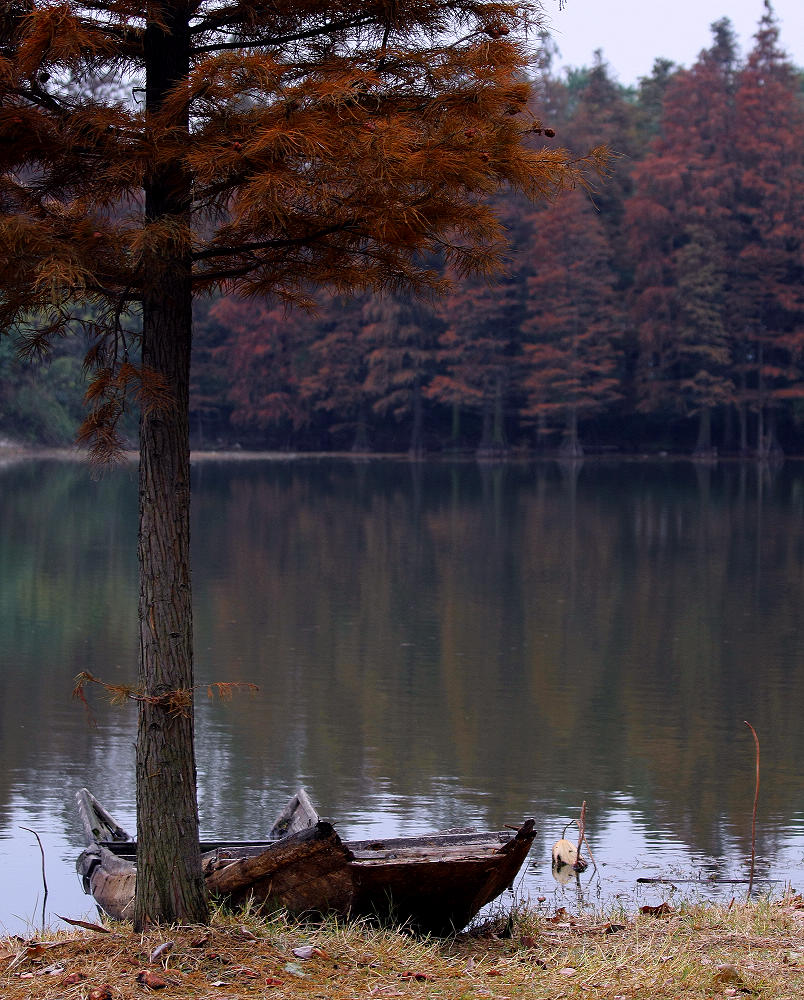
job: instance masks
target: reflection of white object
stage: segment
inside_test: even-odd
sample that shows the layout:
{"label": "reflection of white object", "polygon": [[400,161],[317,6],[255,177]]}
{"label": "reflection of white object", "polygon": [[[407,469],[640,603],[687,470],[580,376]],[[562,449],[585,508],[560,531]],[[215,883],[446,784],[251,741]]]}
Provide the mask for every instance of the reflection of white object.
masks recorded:
{"label": "reflection of white object", "polygon": [[552,874],[554,878],[560,885],[565,886],[569,884],[571,880],[578,878],[578,873],[572,865],[557,865],[554,863],[551,867]]}

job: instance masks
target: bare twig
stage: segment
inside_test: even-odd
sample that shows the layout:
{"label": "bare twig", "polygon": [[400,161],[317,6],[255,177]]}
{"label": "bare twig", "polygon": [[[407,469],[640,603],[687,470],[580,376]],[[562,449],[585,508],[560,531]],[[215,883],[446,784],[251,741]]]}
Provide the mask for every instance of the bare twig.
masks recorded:
{"label": "bare twig", "polygon": [[748,891],[748,898],[750,899],[753,884],[755,864],[756,819],[759,790],[760,776],[760,745],[757,733],[753,726],[748,721],[744,721],[751,731],[755,742],[755,792],[752,817],[751,850],[751,856],[750,873]]}
{"label": "bare twig", "polygon": [[576,855],[576,867],[581,864],[581,850],[584,839],[585,816],[586,810],[586,800],[584,800],[582,804],[578,826],[579,831]]}
{"label": "bare twig", "polygon": [[42,927],[44,933],[45,921],[45,911],[48,892],[48,887],[46,878],[45,859],[44,849],[40,838],[37,832],[31,828],[22,825],[20,828],[33,834],[36,839],[40,850],[43,887],[44,892],[42,904]]}

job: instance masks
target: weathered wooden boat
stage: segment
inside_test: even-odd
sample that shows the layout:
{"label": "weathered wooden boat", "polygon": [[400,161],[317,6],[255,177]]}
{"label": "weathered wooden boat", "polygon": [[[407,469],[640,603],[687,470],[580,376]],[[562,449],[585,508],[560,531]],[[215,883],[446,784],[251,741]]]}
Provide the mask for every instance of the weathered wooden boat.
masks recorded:
{"label": "weathered wooden boat", "polygon": [[[343,842],[330,824],[321,820],[303,789],[298,791],[275,821],[266,840],[246,842],[201,842],[202,864],[209,893],[237,905],[250,900],[266,910],[283,907],[295,915],[335,913],[344,916],[363,916],[403,925],[421,933],[448,934],[465,927],[482,908],[511,886],[527,855],[535,837],[534,820],[527,820],[517,831],[481,832],[467,829],[445,831],[424,836]],[[136,873],[136,843],[88,790],[77,792],[78,808],[88,845],[76,862],[86,892],[92,895],[99,907],[115,920],[132,918]]]}

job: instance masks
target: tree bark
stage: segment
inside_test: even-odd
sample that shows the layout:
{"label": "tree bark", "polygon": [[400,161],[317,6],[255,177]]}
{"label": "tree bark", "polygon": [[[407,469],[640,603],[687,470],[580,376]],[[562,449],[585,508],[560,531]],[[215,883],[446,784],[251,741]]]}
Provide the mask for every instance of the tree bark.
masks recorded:
{"label": "tree bark", "polygon": [[417,375],[412,388],[411,410],[412,408],[412,422],[411,437],[409,449],[409,455],[416,457],[421,457],[424,452],[423,433],[423,404],[420,381]]}
{"label": "tree bark", "polygon": [[[135,930],[157,921],[205,922],[208,918],[207,896],[201,868],[194,746],[192,606],[189,542],[190,492],[189,432],[189,376],[192,322],[191,262],[188,249],[169,249],[182,243],[156,241],[161,248],[150,253],[144,265],[142,364],[163,384],[171,398],[170,404],[151,411],[145,405],[140,424],[139,526],[138,551],[140,574],[140,687],[143,697],[139,706],[136,764],[138,848],[138,867],[134,919]],[[179,4],[162,9],[165,25],[149,24],[146,31],[146,113],[157,113],[167,92],[189,72],[189,39],[187,10]],[[191,181],[178,155],[160,164],[146,180],[145,201],[146,225],[189,224]],[[178,130],[189,130],[187,120],[175,123]]]}
{"label": "tree bark", "polygon": [[579,439],[578,430],[578,413],[576,405],[572,404],[568,410],[566,427],[563,441],[560,448],[560,453],[562,457],[569,458],[582,458],[584,453]]}
{"label": "tree bark", "polygon": [[711,423],[712,411],[710,407],[704,407],[699,411],[698,431],[696,443],[693,453],[693,457],[702,458],[712,458],[716,456],[712,444]]}

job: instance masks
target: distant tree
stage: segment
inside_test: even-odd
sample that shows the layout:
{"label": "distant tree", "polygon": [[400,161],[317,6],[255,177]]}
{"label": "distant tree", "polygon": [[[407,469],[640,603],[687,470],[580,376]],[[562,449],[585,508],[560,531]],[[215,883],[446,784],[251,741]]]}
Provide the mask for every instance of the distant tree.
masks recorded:
{"label": "distant tree", "polygon": [[639,79],[636,96],[635,119],[634,123],[637,155],[640,160],[646,155],[650,142],[656,138],[660,130],[663,104],[667,88],[679,68],[670,60],[663,58],[656,58],[650,75]]}
{"label": "distant tree", "polygon": [[193,351],[190,378],[190,414],[191,428],[196,445],[201,448],[209,444],[231,440],[231,426],[230,421],[231,405],[228,399],[230,331],[219,323],[213,309],[219,297],[201,299],[195,302],[193,320]]}
{"label": "distant tree", "polygon": [[622,224],[626,201],[631,192],[633,163],[642,151],[637,133],[637,113],[632,94],[612,78],[610,68],[599,49],[595,54],[592,67],[587,69],[577,86],[571,116],[559,129],[555,141],[575,150],[587,149],[590,135],[597,134],[617,155],[616,164],[606,182],[594,195],[599,216],[615,255],[621,260],[623,243]]}
{"label": "distant tree", "polygon": [[264,440],[268,433],[283,446],[291,446],[295,433],[309,421],[309,415],[302,401],[300,387],[303,376],[303,357],[311,338],[310,315],[264,300],[243,300],[229,295],[218,299],[209,311],[209,319],[227,331],[227,339],[224,347],[228,377],[226,396],[230,409],[230,422],[232,427],[253,437],[256,431]]}
{"label": "distant tree", "polygon": [[734,207],[736,196],[734,91],[737,48],[730,24],[725,18],[713,25],[713,45],[702,53],[691,70],[678,72],[666,86],[661,127],[648,155],[635,170],[635,192],[628,205],[627,221],[634,272],[632,311],[638,334],[637,394],[639,407],[646,412],[698,417],[699,430],[696,450],[702,453],[711,449],[711,413],[736,399],[730,364],[731,328],[728,267],[737,247]]}
{"label": "distant tree", "polygon": [[87,384],[82,365],[82,350],[76,352],[74,343],[67,341],[57,346],[45,363],[37,368],[21,363],[13,342],[0,339],[0,437],[7,437],[14,441],[66,445],[74,440],[75,430],[83,415],[82,401]]}
{"label": "distant tree", "polygon": [[542,433],[552,424],[563,429],[562,454],[576,458],[584,452],[579,437],[579,422],[602,413],[619,395],[617,340],[622,334],[623,313],[618,304],[615,288],[617,279],[611,261],[611,252],[601,221],[587,193],[576,189],[561,196],[556,204],[533,214],[531,243],[528,251],[531,264],[522,324],[524,384],[527,395],[526,415],[537,421]]}
{"label": "distant tree", "polygon": [[439,305],[438,312],[443,324],[438,350],[439,370],[427,389],[427,397],[453,410],[452,442],[459,444],[458,416],[462,412],[473,412],[481,417],[481,436],[477,446],[481,455],[501,455],[507,448],[505,420],[507,405],[518,376],[522,292],[520,283],[514,274],[491,283],[468,278],[458,282]]}
{"label": "distant tree", "polygon": [[804,100],[800,94],[794,69],[779,46],[779,30],[772,6],[768,0],[745,67],[741,70],[736,95],[736,130],[741,139],[737,150],[740,247],[736,260],[735,300],[741,333],[739,365],[745,374],[744,398],[757,417],[756,453],[763,458],[779,448],[776,438],[776,415],[782,403],[804,398],[804,155]]}
{"label": "distant tree", "polygon": [[[452,0],[301,0],[256,3],[171,0],[140,6],[113,1],[10,0],[0,15],[0,331],[17,331],[34,356],[69,329],[76,309],[92,303],[93,406],[82,433],[102,456],[120,447],[115,428],[129,392],[138,392],[143,402],[140,430],[140,655],[137,752],[138,875],[134,922],[138,929],[155,920],[198,922],[208,918],[199,851],[193,725],[192,607],[189,559],[189,382],[193,296],[219,290],[292,302],[309,300],[311,287],[329,284],[342,291],[372,287],[427,289],[439,283],[425,259],[438,252],[460,271],[486,270],[500,260],[501,234],[483,197],[507,182],[537,197],[570,180],[575,168],[566,153],[530,151],[524,144],[533,122],[521,112],[527,100],[525,35],[537,26],[540,4]],[[112,74],[128,81],[125,99],[83,89],[81,82]],[[141,343],[141,360],[134,361],[133,340]],[[130,317],[142,316],[141,335]]]}
{"label": "distant tree", "polygon": [[368,423],[369,399],[365,384],[368,372],[367,351],[360,335],[362,324],[361,310],[365,297],[358,297],[347,300],[340,296],[329,296],[322,302],[315,335],[309,344],[309,363],[300,385],[302,397],[314,412],[325,414],[328,421],[328,433],[337,439],[345,433],[351,433],[351,451],[365,452],[370,450]]}
{"label": "distant tree", "polygon": [[712,411],[734,404],[735,387],[731,362],[728,298],[729,292],[729,273],[723,245],[718,242],[717,236],[705,219],[698,223],[690,223],[685,232],[686,242],[677,250],[674,261],[678,304],[676,323],[677,391],[687,413],[698,416],[698,432],[694,452],[698,457],[706,457],[713,452],[712,427]]}
{"label": "distant tree", "polygon": [[432,315],[424,304],[408,297],[386,296],[370,297],[365,301],[361,314],[360,340],[366,355],[367,370],[363,388],[372,401],[373,410],[380,415],[390,415],[398,422],[409,417],[411,426],[408,449],[410,455],[421,455],[424,450],[424,392],[431,376],[434,363],[435,327]]}

